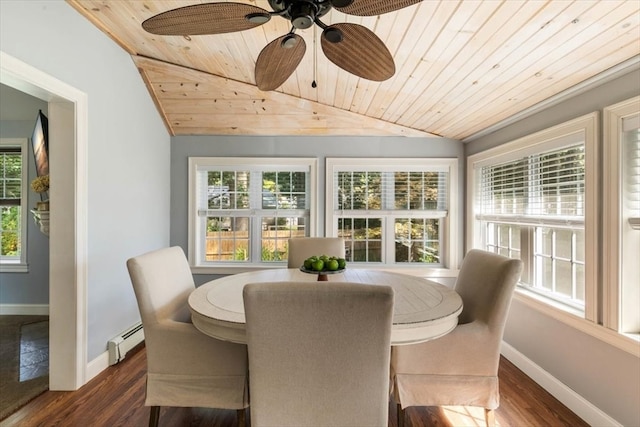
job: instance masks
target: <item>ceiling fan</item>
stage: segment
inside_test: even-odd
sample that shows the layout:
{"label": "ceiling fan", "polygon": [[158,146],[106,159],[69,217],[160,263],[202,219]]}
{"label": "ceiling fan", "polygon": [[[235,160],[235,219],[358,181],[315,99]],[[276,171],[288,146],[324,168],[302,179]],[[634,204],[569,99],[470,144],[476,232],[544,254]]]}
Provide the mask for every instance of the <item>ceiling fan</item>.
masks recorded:
{"label": "ceiling fan", "polygon": [[322,29],[321,44],[325,56],[337,66],[359,77],[375,81],[384,81],[395,74],[395,65],[390,52],[381,40],[370,30],[362,25],[350,23],[325,24],[319,19],[334,8],[346,14],[361,16],[374,16],[398,10],[423,0],[268,0],[273,12],[250,4],[228,2],[196,4],[167,11],[156,15],[144,21],[141,26],[149,33],[160,35],[176,35],[183,36],[217,34],[247,30],[268,22],[272,16],[278,16],[290,21],[292,25],[291,31],[269,43],[260,53],[256,62],[255,78],[258,88],[264,91],[274,90],[284,83],[292,74],[304,56],[306,45],[303,38],[294,31],[310,28],[314,23]]}

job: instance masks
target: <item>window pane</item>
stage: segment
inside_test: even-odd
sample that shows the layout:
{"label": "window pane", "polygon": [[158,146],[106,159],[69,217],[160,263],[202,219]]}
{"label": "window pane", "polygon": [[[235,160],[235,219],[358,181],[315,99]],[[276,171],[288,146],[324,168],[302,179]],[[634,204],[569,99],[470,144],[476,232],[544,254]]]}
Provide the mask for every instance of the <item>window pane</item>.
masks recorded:
{"label": "window pane", "polygon": [[576,270],[576,291],[575,298],[580,301],[585,302],[585,279],[584,264],[578,264],[575,266]]}
{"label": "window pane", "polygon": [[402,210],[408,209],[415,210],[429,210],[446,209],[446,204],[447,174],[435,172],[395,172],[393,178],[393,182],[394,208]]}
{"label": "window pane", "polygon": [[584,261],[576,258],[577,254],[584,254],[584,230],[557,229],[548,227],[536,227],[535,233],[536,237],[534,247],[535,256],[533,286],[536,289],[548,292],[551,297],[563,302],[571,302],[574,306],[584,307]]}
{"label": "window pane", "polygon": [[207,230],[205,242],[205,261],[248,261],[250,258],[249,233],[250,218],[246,217],[219,217],[211,216],[207,218]]}
{"label": "window pane", "polygon": [[21,256],[21,252],[22,226],[21,222],[22,170],[22,154],[20,150],[12,148],[5,151],[0,151],[0,199],[7,199],[6,206],[0,206],[1,213],[0,224],[0,255],[4,257],[19,260]]}
{"label": "window pane", "polygon": [[485,249],[511,258],[520,259],[521,255],[521,238],[520,234],[522,231],[519,226],[508,224],[499,224],[488,222],[486,224],[486,240]]}
{"label": "window pane", "polygon": [[498,239],[500,247],[508,250],[510,246],[510,233],[511,227],[508,225],[502,224],[498,226]]}
{"label": "window pane", "polygon": [[440,262],[439,245],[439,220],[435,219],[429,219],[415,218],[411,219],[405,218],[395,219],[395,262],[405,262],[428,263],[436,264]]}
{"label": "window pane", "polygon": [[536,253],[543,254],[550,257],[552,255],[553,241],[553,232],[551,229],[544,227],[538,227],[538,233],[540,237],[541,246],[536,248]]}
{"label": "window pane", "polygon": [[297,209],[306,207],[306,199],[305,195],[306,187],[306,174],[302,172],[278,171],[280,172],[264,172],[262,175],[262,209]]}
{"label": "window pane", "polygon": [[1,243],[1,249],[0,256],[18,257],[20,254],[20,237],[19,233],[20,227],[20,214],[21,210],[19,206],[13,206],[9,207],[0,207],[1,213],[0,229]]}
{"label": "window pane", "polygon": [[346,254],[347,261],[362,262],[381,262],[382,258],[382,243],[381,239],[382,231],[382,220],[379,218],[340,218],[338,221],[338,236],[345,238]]}
{"label": "window pane", "polygon": [[565,261],[561,260],[555,260],[556,268],[556,272],[555,276],[556,286],[555,292],[572,299],[573,281],[572,266],[570,262]]}
{"label": "window pane", "polygon": [[549,291],[553,291],[553,274],[552,259],[544,257],[539,257],[540,269],[539,275],[539,279],[537,280],[538,286]]}
{"label": "window pane", "polygon": [[210,171],[207,178],[208,186],[207,196],[208,200],[208,209],[249,209],[249,198],[248,194],[249,188],[249,172],[245,171]]}
{"label": "window pane", "polygon": [[262,217],[262,225],[261,260],[266,262],[273,261],[285,261],[288,257],[288,238],[302,237],[306,236],[305,218],[301,217]]}
{"label": "window pane", "polygon": [[378,172],[361,172],[338,172],[335,177],[335,185],[337,186],[338,208],[344,210],[360,210],[381,209],[382,205],[382,174]]}
{"label": "window pane", "polygon": [[573,259],[572,253],[573,243],[573,232],[570,230],[564,230],[560,229],[555,232],[555,256],[561,258],[569,260]]}

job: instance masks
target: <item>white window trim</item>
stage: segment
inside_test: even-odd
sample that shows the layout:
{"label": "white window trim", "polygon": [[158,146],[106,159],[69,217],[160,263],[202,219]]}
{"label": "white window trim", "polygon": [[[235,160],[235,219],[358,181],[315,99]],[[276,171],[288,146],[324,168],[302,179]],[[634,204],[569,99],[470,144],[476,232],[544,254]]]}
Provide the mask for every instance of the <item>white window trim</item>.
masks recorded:
{"label": "white window trim", "polygon": [[459,255],[458,234],[462,229],[462,224],[459,223],[459,203],[460,197],[458,183],[458,158],[331,158],[327,157],[326,161],[325,174],[325,187],[327,195],[325,202],[325,230],[328,237],[337,237],[337,231],[333,215],[334,210],[333,201],[333,183],[334,169],[346,167],[366,171],[391,171],[404,166],[408,167],[418,165],[422,167],[426,165],[447,170],[449,174],[448,215],[443,220],[444,231],[442,245],[443,267],[437,268],[414,265],[367,265],[366,269],[377,269],[387,271],[397,271],[407,274],[424,277],[456,277],[460,262]]}
{"label": "white window trim", "polygon": [[309,203],[309,235],[313,237],[317,235],[318,228],[317,223],[317,211],[318,201],[317,158],[284,158],[226,157],[190,157],[188,161],[189,166],[188,179],[188,260],[193,274],[233,274],[271,268],[282,268],[282,263],[234,265],[199,265],[199,258],[198,240],[195,234],[200,230],[197,221],[197,197],[194,197],[197,186],[197,170],[199,166],[239,166],[249,164],[266,164],[285,168],[289,166],[309,166],[309,186],[310,190]]}
{"label": "white window trim", "polygon": [[[583,321],[597,323],[598,291],[597,279],[599,266],[598,207],[598,179],[599,175],[598,160],[598,113],[594,112],[533,134],[482,152],[469,156],[467,160],[467,249],[481,247],[481,227],[477,226],[476,218],[475,191],[477,187],[475,169],[484,164],[497,163],[506,158],[523,157],[532,152],[542,152],[546,146],[565,136],[569,142],[573,134],[584,133],[585,147],[585,197],[586,201],[585,216],[585,309]],[[549,301],[543,304],[535,304],[536,309],[544,306],[544,312],[552,312],[568,321],[574,321],[575,315],[571,310],[567,310]],[[531,299],[540,302],[540,297],[533,298],[532,292],[516,289],[517,298]]]}
{"label": "white window trim", "polygon": [[[615,331],[620,331],[623,326],[622,316],[625,309],[622,305],[622,298],[624,291],[621,287],[625,280],[623,273],[621,233],[624,225],[620,219],[622,210],[622,168],[620,164],[623,154],[621,140],[623,118],[640,113],[640,95],[627,100],[605,108],[603,114],[603,133],[606,148],[603,152],[603,163],[604,167],[603,178],[603,233],[604,237],[602,258],[603,262],[603,325]],[[626,277],[627,280],[637,280],[637,277],[633,278]],[[631,223],[632,228],[636,228]]]}
{"label": "white window trim", "polygon": [[22,160],[21,181],[21,221],[22,225],[21,242],[21,255],[19,261],[11,260],[0,260],[0,273],[23,273],[28,272],[27,255],[28,219],[29,221],[28,212],[28,171],[28,138],[2,138],[0,141],[1,146],[20,147]]}

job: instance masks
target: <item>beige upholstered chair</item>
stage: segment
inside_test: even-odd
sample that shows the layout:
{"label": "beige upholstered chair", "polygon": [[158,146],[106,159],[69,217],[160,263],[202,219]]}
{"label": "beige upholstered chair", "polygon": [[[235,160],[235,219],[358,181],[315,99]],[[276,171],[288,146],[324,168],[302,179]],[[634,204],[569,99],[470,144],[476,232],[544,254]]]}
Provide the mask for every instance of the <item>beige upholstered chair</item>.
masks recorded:
{"label": "beige upholstered chair", "polygon": [[464,259],[454,288],[462,297],[464,305],[457,328],[443,337],[420,344],[394,347],[392,351],[391,374],[394,382],[393,397],[398,404],[398,426],[404,425],[404,408],[412,406],[438,406],[447,405],[484,407],[487,425],[494,424],[494,410],[499,406],[498,371],[501,341],[514,288],[522,272],[522,261],[483,251],[470,250]]}
{"label": "beige upholstered chair", "polygon": [[239,423],[244,424],[244,408],[248,407],[247,364],[246,346],[220,341],[207,336],[196,329],[192,324],[187,302],[188,296],[195,288],[188,263],[180,246],[155,251],[129,259],[127,265],[137,300],[144,330],[147,356],[146,406],[151,406],[150,427],[158,423],[160,406],[191,407],[205,407],[238,410]]}
{"label": "beige upholstered chair", "polygon": [[332,282],[272,282],[246,285],[243,293],[246,318],[246,328],[249,358],[252,427],[386,426],[388,421],[390,341],[394,296],[392,288],[387,286]]}
{"label": "beige upholstered chair", "polygon": [[340,257],[344,258],[345,254],[345,244],[343,238],[308,237],[294,238],[288,240],[288,268],[297,268],[303,265],[305,259],[314,255],[323,255]]}

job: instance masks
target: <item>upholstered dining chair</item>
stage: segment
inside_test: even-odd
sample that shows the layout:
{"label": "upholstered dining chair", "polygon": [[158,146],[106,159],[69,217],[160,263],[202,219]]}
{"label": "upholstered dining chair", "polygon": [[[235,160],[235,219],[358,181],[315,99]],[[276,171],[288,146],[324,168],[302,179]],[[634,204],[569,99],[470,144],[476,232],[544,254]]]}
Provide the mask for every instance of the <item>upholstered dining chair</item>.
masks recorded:
{"label": "upholstered dining chair", "polygon": [[127,266],[136,296],[144,330],[147,359],[146,406],[151,406],[149,426],[157,426],[162,406],[187,407],[202,407],[226,409],[236,409],[239,424],[244,425],[244,411],[248,404],[247,346],[217,340],[202,333],[193,326],[187,302],[188,297],[195,287],[189,266],[183,251],[179,246],[157,250],[127,260]]}
{"label": "upholstered dining chair", "polygon": [[485,408],[485,421],[488,426],[495,424],[494,411],[499,405],[498,371],[501,343],[507,315],[515,285],[518,281],[522,270],[522,261],[479,250],[471,250],[465,255],[455,286],[463,301],[463,308],[457,327],[450,333],[440,338],[420,344],[392,347],[391,372],[393,383],[393,398],[397,405],[399,426],[404,426],[405,408],[412,406],[441,406],[445,405],[468,406],[477,406]]}
{"label": "upholstered dining chair", "polygon": [[243,292],[249,361],[252,427],[387,426],[389,398],[389,374],[390,341],[394,298],[392,287],[382,285],[370,285],[342,282],[266,282],[245,285]]}
{"label": "upholstered dining chair", "polygon": [[345,254],[345,243],[343,238],[321,237],[302,237],[300,238],[292,238],[288,240],[288,268],[297,268],[303,265],[305,259],[314,255],[323,255],[340,257],[344,258]]}

